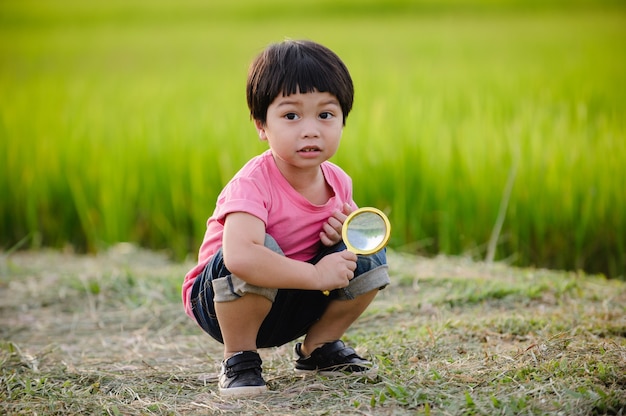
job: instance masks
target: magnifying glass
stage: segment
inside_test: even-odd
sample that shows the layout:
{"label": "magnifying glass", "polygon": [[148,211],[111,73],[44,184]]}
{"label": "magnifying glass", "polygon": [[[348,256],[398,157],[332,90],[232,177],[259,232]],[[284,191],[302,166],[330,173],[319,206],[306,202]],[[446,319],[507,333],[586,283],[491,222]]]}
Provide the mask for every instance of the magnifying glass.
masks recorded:
{"label": "magnifying glass", "polygon": [[[350,213],[344,222],[342,229],[342,238],[348,250],[356,254],[367,255],[373,254],[383,249],[387,244],[390,237],[391,229],[390,223],[386,215],[381,211],[372,207],[362,207]],[[331,293],[327,290],[322,292],[327,296]]]}

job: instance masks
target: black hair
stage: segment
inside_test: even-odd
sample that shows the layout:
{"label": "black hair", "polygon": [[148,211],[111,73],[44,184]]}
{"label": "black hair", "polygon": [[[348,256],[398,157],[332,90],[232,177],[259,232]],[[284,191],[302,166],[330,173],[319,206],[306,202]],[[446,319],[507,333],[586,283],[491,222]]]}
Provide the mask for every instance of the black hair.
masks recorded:
{"label": "black hair", "polygon": [[258,55],[251,65],[248,73],[247,86],[247,101],[251,117],[265,124],[268,107],[278,95],[288,96],[297,92],[306,93],[317,91],[330,93],[337,98],[342,109],[344,125],[353,103],[354,91],[353,83],[347,67],[335,53],[326,47],[315,42],[304,40],[287,40],[282,42],[270,45]]}

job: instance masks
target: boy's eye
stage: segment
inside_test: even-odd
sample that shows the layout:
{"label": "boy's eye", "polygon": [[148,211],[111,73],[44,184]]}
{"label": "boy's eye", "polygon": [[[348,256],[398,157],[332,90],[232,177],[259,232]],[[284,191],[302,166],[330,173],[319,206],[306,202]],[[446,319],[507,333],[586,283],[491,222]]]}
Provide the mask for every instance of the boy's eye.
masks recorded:
{"label": "boy's eye", "polygon": [[298,118],[297,114],[293,113],[286,113],[284,117],[289,120],[294,120]]}
{"label": "boy's eye", "polygon": [[334,115],[330,112],[322,112],[319,117],[322,119],[326,120],[327,119],[331,119],[333,116]]}

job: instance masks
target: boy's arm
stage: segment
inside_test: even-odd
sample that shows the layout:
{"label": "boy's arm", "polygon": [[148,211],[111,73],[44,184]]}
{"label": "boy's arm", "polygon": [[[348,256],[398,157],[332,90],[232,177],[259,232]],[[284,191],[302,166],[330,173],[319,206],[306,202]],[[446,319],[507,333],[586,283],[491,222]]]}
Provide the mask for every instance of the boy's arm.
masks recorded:
{"label": "boy's arm", "polygon": [[258,286],[272,288],[292,288],[310,290],[329,290],[346,287],[353,277],[356,266],[356,255],[346,250],[326,256],[315,265],[305,262],[290,259],[275,252],[264,246],[265,236],[265,224],[258,217],[242,212],[228,214],[225,220],[223,239],[223,254],[225,264],[229,271],[246,282]]}

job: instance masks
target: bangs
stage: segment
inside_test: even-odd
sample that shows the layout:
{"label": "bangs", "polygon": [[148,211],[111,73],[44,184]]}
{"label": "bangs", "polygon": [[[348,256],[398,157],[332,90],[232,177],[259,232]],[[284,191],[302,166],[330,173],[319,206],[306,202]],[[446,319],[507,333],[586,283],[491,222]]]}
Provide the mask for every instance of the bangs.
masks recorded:
{"label": "bangs", "polygon": [[297,59],[286,59],[291,63],[281,70],[283,75],[281,84],[276,91],[269,92],[275,96],[281,95],[288,96],[297,93],[310,93],[315,91],[322,92],[327,92],[337,96],[341,86],[336,85],[335,74],[329,67],[307,55],[303,55]]}

